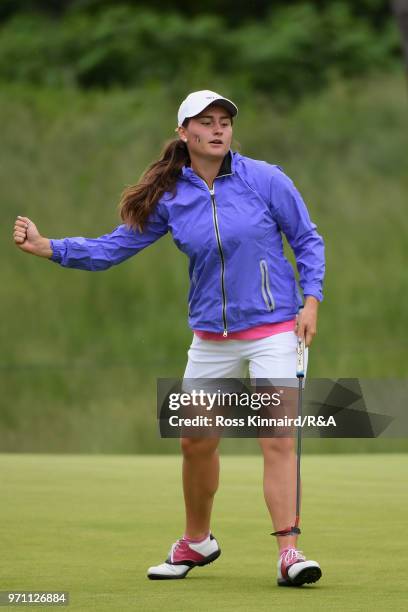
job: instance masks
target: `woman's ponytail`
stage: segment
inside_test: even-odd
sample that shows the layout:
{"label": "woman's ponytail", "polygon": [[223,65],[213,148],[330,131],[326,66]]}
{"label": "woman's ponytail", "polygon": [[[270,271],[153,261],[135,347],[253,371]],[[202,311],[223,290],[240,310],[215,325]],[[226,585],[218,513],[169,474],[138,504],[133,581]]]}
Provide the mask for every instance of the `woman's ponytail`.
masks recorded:
{"label": "woman's ponytail", "polygon": [[122,194],[119,205],[121,218],[126,224],[135,229],[143,230],[148,217],[155,207],[158,201],[166,191],[175,194],[177,181],[183,166],[191,162],[186,144],[180,139],[174,139],[166,145],[158,161],[154,162],[144,173],[137,184],[126,188]]}

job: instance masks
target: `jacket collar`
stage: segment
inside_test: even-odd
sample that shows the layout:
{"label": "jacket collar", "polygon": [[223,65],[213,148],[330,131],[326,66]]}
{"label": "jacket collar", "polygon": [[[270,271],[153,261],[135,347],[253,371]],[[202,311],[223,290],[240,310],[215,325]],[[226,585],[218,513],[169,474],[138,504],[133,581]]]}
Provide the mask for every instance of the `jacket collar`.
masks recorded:
{"label": "jacket collar", "polygon": [[219,177],[232,174],[233,173],[232,168],[232,154],[231,149],[225,156],[218,172],[217,177]]}
{"label": "jacket collar", "polygon": [[[223,160],[216,178],[233,174],[235,169],[234,166],[234,154],[230,149],[225,156]],[[182,176],[186,178],[193,178],[197,176],[192,169],[191,166],[182,166]]]}

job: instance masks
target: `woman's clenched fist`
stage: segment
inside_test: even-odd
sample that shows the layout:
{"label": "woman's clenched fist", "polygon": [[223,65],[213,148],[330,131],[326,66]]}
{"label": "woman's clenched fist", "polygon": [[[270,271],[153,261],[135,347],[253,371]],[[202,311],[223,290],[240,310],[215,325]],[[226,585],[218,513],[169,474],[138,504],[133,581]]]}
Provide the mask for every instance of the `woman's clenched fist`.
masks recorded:
{"label": "woman's clenched fist", "polygon": [[13,236],[15,244],[23,251],[39,256],[48,258],[52,256],[52,252],[49,239],[41,236],[35,224],[31,220],[26,217],[21,216],[17,216],[15,223]]}

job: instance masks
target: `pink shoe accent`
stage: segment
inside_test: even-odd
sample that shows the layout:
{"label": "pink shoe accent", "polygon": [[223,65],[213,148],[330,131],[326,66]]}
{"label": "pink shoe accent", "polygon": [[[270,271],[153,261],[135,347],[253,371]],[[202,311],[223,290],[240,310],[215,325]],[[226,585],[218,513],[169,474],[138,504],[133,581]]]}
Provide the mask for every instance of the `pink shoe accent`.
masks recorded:
{"label": "pink shoe accent", "polygon": [[188,542],[183,539],[179,539],[173,546],[172,548],[170,557],[171,563],[182,563],[186,561],[200,562],[205,559],[205,556],[190,548]]}
{"label": "pink shoe accent", "polygon": [[281,572],[284,579],[288,580],[288,571],[290,567],[294,564],[298,562],[306,561],[306,559],[300,550],[296,549],[292,547],[288,548],[282,550],[280,556]]}

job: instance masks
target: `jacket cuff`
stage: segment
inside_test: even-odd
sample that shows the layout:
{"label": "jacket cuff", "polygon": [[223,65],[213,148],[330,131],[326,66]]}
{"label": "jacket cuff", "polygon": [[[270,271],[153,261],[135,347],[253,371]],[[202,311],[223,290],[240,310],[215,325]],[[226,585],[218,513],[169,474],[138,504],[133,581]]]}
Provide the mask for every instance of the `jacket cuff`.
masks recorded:
{"label": "jacket cuff", "polygon": [[308,296],[312,296],[316,298],[319,302],[323,302],[323,295],[322,290],[318,287],[308,287],[308,288],[304,290],[304,299]]}
{"label": "jacket cuff", "polygon": [[52,254],[50,258],[49,259],[57,263],[61,263],[63,255],[63,254],[65,250],[64,240],[60,240],[52,239],[50,241],[50,246],[52,250]]}

